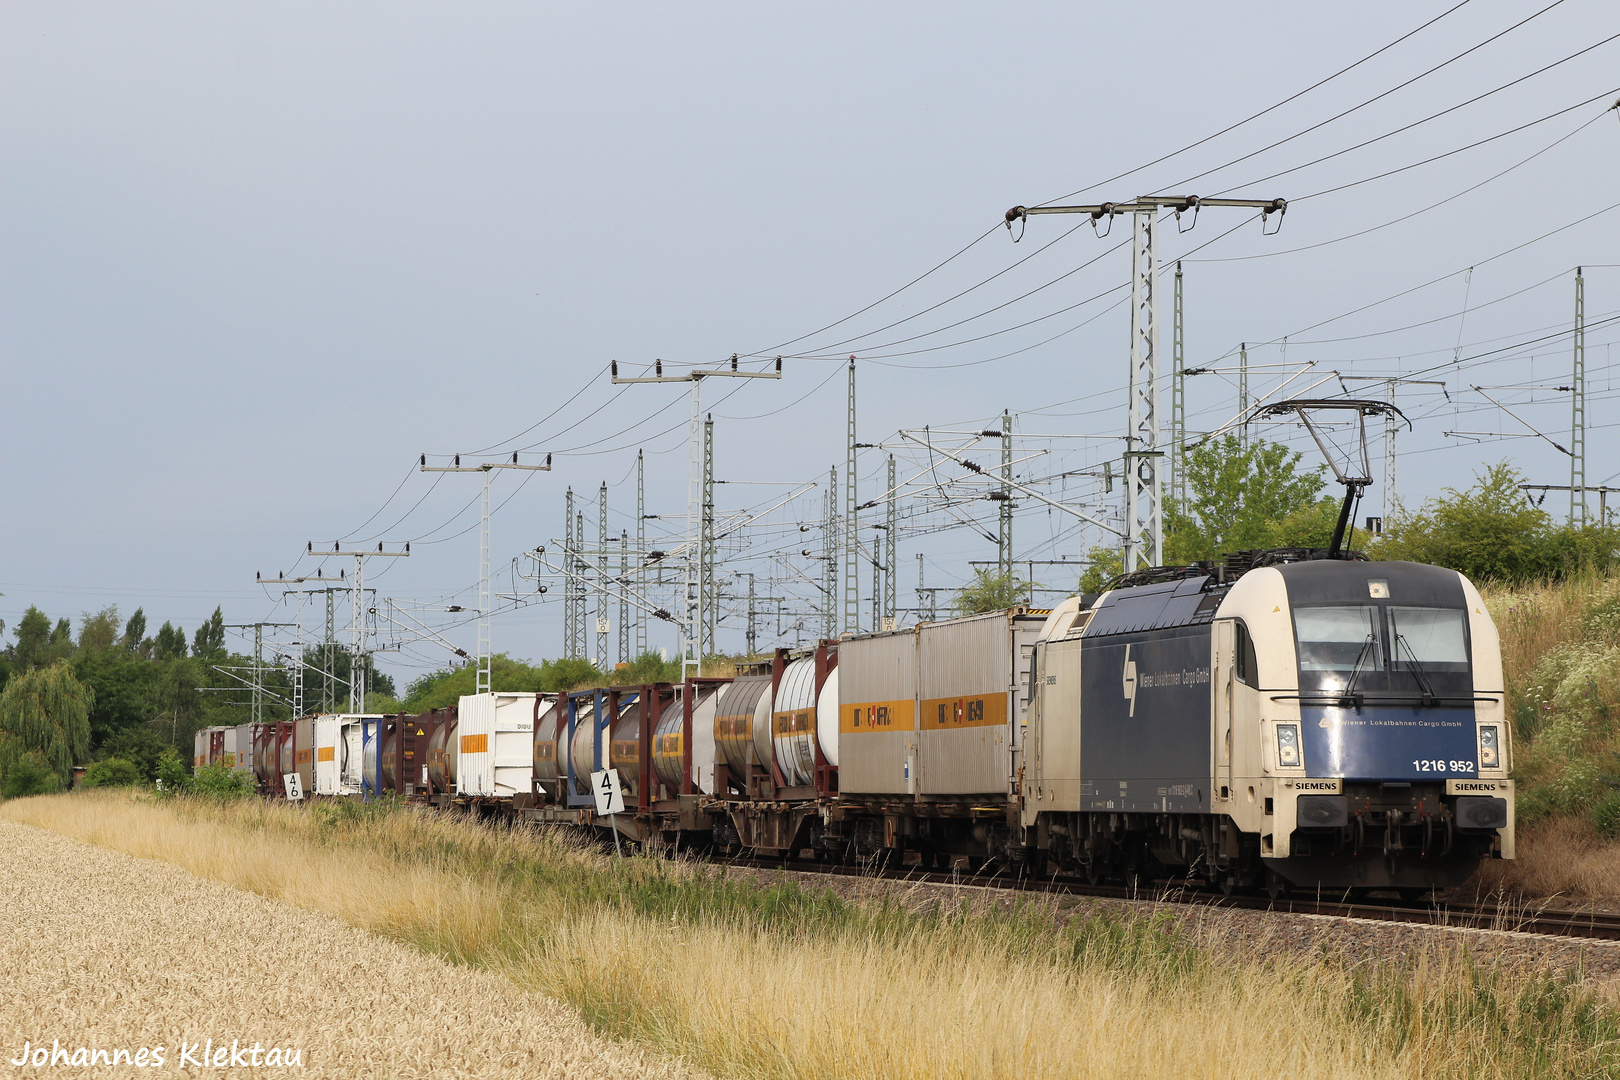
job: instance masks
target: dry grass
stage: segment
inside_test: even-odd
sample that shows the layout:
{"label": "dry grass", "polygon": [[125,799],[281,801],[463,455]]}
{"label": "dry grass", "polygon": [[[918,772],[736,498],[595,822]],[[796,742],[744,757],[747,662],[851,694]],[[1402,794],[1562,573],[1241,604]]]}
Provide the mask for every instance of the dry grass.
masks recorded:
{"label": "dry grass", "polygon": [[1463,959],[1413,958],[1388,968],[1351,968],[1334,962],[1273,957],[1233,965],[1149,919],[1100,919],[1066,926],[1041,907],[1008,910],[988,904],[921,913],[882,903],[852,903],[785,884],[762,888],[689,865],[602,857],[549,833],[495,830],[432,814],[248,803],[226,808],[97,794],[48,797],[4,804],[0,817],[29,822],[288,902],[322,910],[457,961],[497,970],[521,986],[573,1004],[601,1031],[627,1036],[725,1075],[790,1080],[839,1080],[1070,1075],[1272,1077],[1597,1076],[1617,1066],[1614,1000],[1604,991],[1539,975],[1482,972]]}
{"label": "dry grass", "polygon": [[1483,864],[1475,883],[1470,886],[1485,894],[1498,893],[1547,906],[1583,905],[1612,906],[1620,902],[1620,845],[1599,836],[1589,821],[1582,817],[1554,816],[1536,823],[1519,837],[1519,857],[1512,861],[1493,861]]}
{"label": "dry grass", "polygon": [[[27,1041],[36,1046],[134,1051],[161,1047],[166,1068],[99,1068],[96,1074],[135,1075],[179,1072],[182,1042],[297,1050],[303,1075],[393,1078],[432,1077],[677,1078],[690,1072],[609,1043],[591,1032],[575,1013],[539,995],[519,993],[496,974],[460,967],[355,929],[330,915],[307,912],[117,852],[90,848],[53,833],[0,822],[0,1015],[0,1060],[14,1061]],[[73,809],[72,831],[87,831],[83,812],[112,811],[108,825],[128,832],[128,845],[162,853],[165,815],[126,814],[122,805],[81,800]],[[30,818],[48,807],[23,802],[6,805]],[[220,867],[237,857],[216,850]]]}

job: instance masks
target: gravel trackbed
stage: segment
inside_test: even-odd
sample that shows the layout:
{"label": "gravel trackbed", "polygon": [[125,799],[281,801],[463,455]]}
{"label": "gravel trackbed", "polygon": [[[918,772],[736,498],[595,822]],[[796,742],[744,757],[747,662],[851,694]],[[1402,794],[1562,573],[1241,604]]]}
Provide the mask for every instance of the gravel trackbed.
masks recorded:
{"label": "gravel trackbed", "polygon": [[[166,865],[87,845],[36,828],[0,822],[0,1071],[8,1075],[301,1075],[311,1077],[495,1077],[674,1080],[699,1074],[594,1035],[574,1012],[547,998],[522,992],[500,976],[454,966],[319,914],[193,877]],[[73,1051],[136,1051],[160,1046],[163,1065],[73,1068]],[[14,1067],[26,1044],[62,1051],[55,1065]],[[244,1062],[255,1043],[261,1048],[260,1067],[231,1067],[229,1055],[211,1057],[234,1044]],[[265,1065],[271,1048],[298,1053],[297,1065]]]}

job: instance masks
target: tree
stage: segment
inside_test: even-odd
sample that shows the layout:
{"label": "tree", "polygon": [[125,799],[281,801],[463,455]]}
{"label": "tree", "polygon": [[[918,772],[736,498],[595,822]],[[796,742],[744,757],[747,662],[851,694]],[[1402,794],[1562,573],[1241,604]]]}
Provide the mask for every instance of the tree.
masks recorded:
{"label": "tree", "polygon": [[187,641],[183,629],[176,627],[166,620],[155,636],[153,647],[153,658],[159,661],[181,659],[187,656]]}
{"label": "tree", "polygon": [[168,746],[160,736],[148,726],[142,725],[127,727],[114,732],[100,744],[98,755],[104,759],[118,759],[132,763],[143,780],[155,779],[158,760]]}
{"label": "tree", "polygon": [[221,609],[218,606],[212,616],[198,628],[194,635],[192,651],[194,656],[207,660],[216,660],[225,655],[225,633]]}
{"label": "tree", "polygon": [[51,625],[49,618],[36,606],[31,605],[25,612],[16,629],[17,642],[12,649],[14,662],[18,670],[25,671],[41,664],[48,653]]}
{"label": "tree", "polygon": [[116,606],[109,606],[94,614],[84,613],[82,617],[79,644],[80,651],[100,651],[110,649],[117,643],[119,635],[119,618]]}
{"label": "tree", "polygon": [[1259,441],[1245,444],[1234,434],[1192,448],[1186,455],[1187,482],[1190,493],[1186,505],[1165,507],[1166,559],[1170,564],[1215,559],[1225,552],[1275,546],[1325,546],[1327,538],[1310,545],[1283,526],[1292,520],[1313,536],[1327,507],[1338,508],[1335,500],[1318,498],[1325,484],[1325,466],[1300,472],[1301,454],[1275,442]]}
{"label": "tree", "polygon": [[24,753],[37,752],[50,769],[65,781],[72,766],[87,757],[90,744],[89,714],[94,693],[75,677],[64,662],[46,668],[36,668],[10,680],[0,698],[0,730]]}
{"label": "tree", "polygon": [[147,623],[143,608],[138,607],[136,611],[129,619],[124,631],[122,642],[124,649],[131,652],[140,652],[143,646]]}
{"label": "tree", "polygon": [[1078,592],[1094,594],[1103,591],[1111,581],[1118,577],[1123,571],[1123,557],[1120,548],[1093,547],[1087,554],[1089,565],[1080,578],[1078,585]]}
{"label": "tree", "polygon": [[1382,560],[1402,559],[1450,567],[1477,581],[1519,582],[1546,577],[1559,577],[1588,566],[1602,568],[1613,564],[1620,531],[1592,525],[1582,529],[1554,526],[1547,512],[1529,503],[1521,489],[1522,473],[1505,461],[1477,473],[1475,486],[1463,491],[1448,488],[1413,515],[1395,518],[1370,553]]}
{"label": "tree", "polygon": [[665,661],[658,652],[649,651],[638,656],[635,660],[608,673],[609,681],[616,685],[638,685],[681,682],[681,664],[677,661]]}
{"label": "tree", "polygon": [[1027,603],[1032,589],[1038,586],[1011,573],[1000,573],[985,566],[975,570],[972,580],[954,596],[953,606],[959,616],[1005,609]]}
{"label": "tree", "polygon": [[[514,660],[503,654],[495,654],[491,660],[491,688],[497,691],[556,692],[605,683],[605,675],[589,662],[581,659],[544,660],[538,667]],[[476,687],[477,666],[470,663],[457,668],[439,670],[419,677],[409,685],[402,709],[409,713],[455,705],[461,696],[474,694]]]}

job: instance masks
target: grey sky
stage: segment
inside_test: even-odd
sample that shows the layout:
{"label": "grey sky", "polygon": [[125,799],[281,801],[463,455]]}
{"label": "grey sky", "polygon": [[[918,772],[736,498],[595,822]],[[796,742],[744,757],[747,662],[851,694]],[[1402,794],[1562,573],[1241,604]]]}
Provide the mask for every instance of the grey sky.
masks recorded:
{"label": "grey sky", "polygon": [[[305,543],[347,536],[419,541],[376,585],[386,596],[461,599],[476,577],[477,535],[473,510],[432,534],[478,493],[474,477],[409,475],[418,453],[470,452],[515,436],[587,386],[565,413],[502,448],[558,455],[495,519],[496,562],[559,535],[564,486],[590,497],[607,480],[613,532],[632,527],[634,448],[647,447],[650,512],[684,511],[686,402],[676,387],[609,387],[606,363],[706,362],[774,348],[881,298],[992,227],[1009,205],[1048,200],[1134,168],[1274,103],[1442,13],[1450,4],[1158,4],[1121,19],[1117,5],[5,4],[0,5],[0,445],[7,461],[0,539],[0,619],[36,603],[56,617],[111,603],[191,627],[221,602],[229,622],[282,617],[252,576],[292,568]],[[1278,237],[1212,209],[1184,237],[1165,225],[1167,260],[1241,226],[1191,259],[1262,255],[1330,241],[1431,206],[1520,162],[1597,116],[1592,125],[1479,190],[1369,235],[1284,256],[1186,264],[1188,361],[1209,365],[1238,345],[1292,336],[1285,359],[1361,375],[1416,371],[1567,327],[1574,265],[1620,263],[1620,209],[1495,259],[1491,257],[1616,204],[1618,41],[1433,122],[1308,169],[1254,182],[1426,117],[1620,32],[1620,8],[1595,0],[1567,0],[1519,30],[1353,115],[1184,187],[1293,200]],[[1102,241],[1087,226],[992,283],[894,330],[834,345],[925,309],[1021,259],[1077,222],[1045,217],[1015,246],[1004,230],[875,311],[790,348],[782,383],[746,385],[716,410],[718,473],[724,480],[813,481],[842,459],[842,374],[797,352],[860,356],[861,438],[880,441],[902,426],[980,425],[1009,407],[1028,433],[1122,434],[1127,316],[1119,295],[1010,331],[1128,280],[1127,221]],[[1084,198],[1121,199],[1181,182],[1365,101],[1546,6],[1473,2],[1402,45],[1255,123]],[[1537,441],[1460,442],[1443,430],[1515,431],[1465,386],[1567,382],[1566,337],[1492,365],[1440,372],[1457,403],[1414,389],[1415,434],[1403,438],[1400,492],[1409,504],[1506,457],[1543,482],[1567,483],[1568,460]],[[1618,470],[1609,325],[1589,331],[1590,483]],[[917,551],[928,553],[931,584],[948,584],[994,547],[963,529],[901,545],[901,604],[911,604]],[[558,604],[547,602],[498,620],[495,647],[529,658],[558,653]],[[1074,554],[1082,541],[1031,507],[1020,516],[1019,551],[1035,559]],[[1236,391],[1218,374],[1189,381],[1190,428],[1205,430],[1230,418]],[[1602,94],[1598,101],[1473,150],[1331,195],[1303,197],[1457,148]],[[1566,442],[1567,394],[1491,391]],[[1620,310],[1620,270],[1597,268],[1586,281],[1589,322]],[[984,312],[1101,255],[1095,264],[1007,308],[922,340],[889,344]],[[1049,458],[1083,468],[1119,451],[1101,441]],[[1456,277],[1313,330],[1312,325],[1456,271]],[[725,488],[724,508],[757,504],[776,488]],[[404,677],[446,655],[418,645],[395,668]],[[1255,365],[1282,363],[1281,344],[1254,350]],[[1078,325],[1096,320],[1051,343],[975,367]],[[814,520],[820,492],[787,509]],[[754,554],[795,539],[761,533]],[[728,619],[721,644],[740,646],[740,624]]]}

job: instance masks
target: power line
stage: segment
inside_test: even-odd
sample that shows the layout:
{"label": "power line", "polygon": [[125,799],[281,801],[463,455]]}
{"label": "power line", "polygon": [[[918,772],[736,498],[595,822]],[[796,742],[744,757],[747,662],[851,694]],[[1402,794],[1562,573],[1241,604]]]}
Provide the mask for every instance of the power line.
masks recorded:
{"label": "power line", "polygon": [[1514,31],[1555,7],[1559,6],[1565,0],[1554,0],[1551,4],[1509,27],[1413,77],[1322,121],[1277,141],[1211,169],[1205,170],[1166,187],[1180,187],[1276,148],[1321,128],[1401,90]]}

